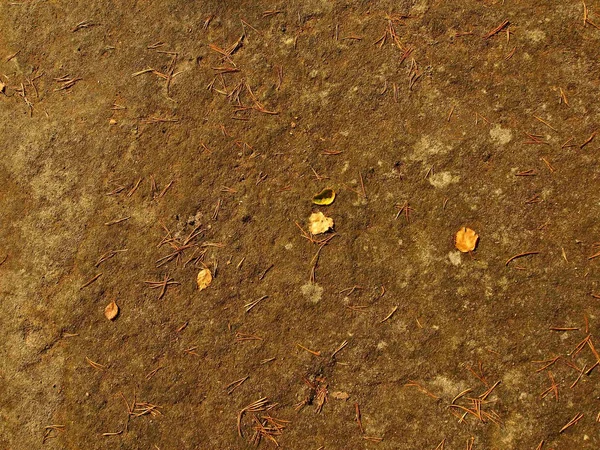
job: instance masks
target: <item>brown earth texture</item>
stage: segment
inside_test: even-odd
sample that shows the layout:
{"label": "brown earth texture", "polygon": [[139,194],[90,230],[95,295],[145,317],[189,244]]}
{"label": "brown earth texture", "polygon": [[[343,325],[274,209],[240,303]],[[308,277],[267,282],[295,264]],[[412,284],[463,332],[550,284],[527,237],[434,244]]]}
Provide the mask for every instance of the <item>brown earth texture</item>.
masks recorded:
{"label": "brown earth texture", "polygon": [[[248,448],[319,449],[600,449],[600,191],[599,168],[600,0],[462,0],[120,1],[4,0],[0,12],[0,449],[244,449]],[[454,235],[466,226],[480,235],[474,251],[458,252]],[[334,220],[332,230],[311,235],[307,218],[317,211]],[[336,191],[331,205],[314,205],[313,197],[327,187]]]}

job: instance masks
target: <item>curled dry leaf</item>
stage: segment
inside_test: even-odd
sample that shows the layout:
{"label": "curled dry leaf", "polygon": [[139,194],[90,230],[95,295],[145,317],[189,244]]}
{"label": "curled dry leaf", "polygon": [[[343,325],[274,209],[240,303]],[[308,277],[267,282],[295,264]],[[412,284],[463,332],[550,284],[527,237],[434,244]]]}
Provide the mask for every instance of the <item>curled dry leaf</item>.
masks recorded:
{"label": "curled dry leaf", "polygon": [[309,230],[312,235],[322,234],[333,228],[334,224],[333,219],[325,216],[321,211],[316,213],[312,213],[309,218]]}
{"label": "curled dry leaf", "polygon": [[104,312],[105,316],[108,320],[115,320],[119,313],[119,308],[115,301],[114,300],[108,304],[105,308]]}
{"label": "curled dry leaf", "polygon": [[474,250],[477,244],[479,237],[474,230],[466,227],[462,227],[456,234],[455,239],[455,245],[458,250],[462,252],[469,252]]}
{"label": "curled dry leaf", "polygon": [[314,196],[312,202],[318,205],[328,205],[332,204],[335,199],[336,195],[333,189],[328,188],[323,190],[319,193]]}
{"label": "curled dry leaf", "polygon": [[197,276],[197,283],[199,290],[202,290],[207,288],[211,283],[213,278],[211,273],[209,269],[206,268],[201,270],[200,271]]}

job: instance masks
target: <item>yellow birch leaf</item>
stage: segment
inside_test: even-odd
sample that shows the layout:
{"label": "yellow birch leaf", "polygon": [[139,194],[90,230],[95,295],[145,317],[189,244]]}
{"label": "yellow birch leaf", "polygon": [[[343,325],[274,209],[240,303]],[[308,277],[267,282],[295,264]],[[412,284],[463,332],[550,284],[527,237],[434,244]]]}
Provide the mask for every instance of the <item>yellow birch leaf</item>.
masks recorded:
{"label": "yellow birch leaf", "polygon": [[462,227],[456,234],[455,239],[455,245],[458,250],[462,252],[469,252],[474,250],[477,244],[479,237],[474,230],[466,227]]}
{"label": "yellow birch leaf", "polygon": [[210,270],[205,268],[205,269],[200,270],[200,271],[197,276],[197,283],[199,290],[202,290],[206,288],[211,284],[212,280],[212,275],[210,271]]}
{"label": "yellow birch leaf", "polygon": [[115,320],[119,313],[119,308],[115,301],[114,300],[108,304],[105,308],[104,312],[105,316],[108,320]]}
{"label": "yellow birch leaf", "polygon": [[319,193],[314,196],[312,201],[314,204],[326,206],[332,204],[336,196],[335,191],[329,188],[323,190]]}
{"label": "yellow birch leaf", "polygon": [[325,216],[322,212],[312,213],[309,219],[309,230],[312,235],[322,234],[333,228],[334,224],[333,219]]}

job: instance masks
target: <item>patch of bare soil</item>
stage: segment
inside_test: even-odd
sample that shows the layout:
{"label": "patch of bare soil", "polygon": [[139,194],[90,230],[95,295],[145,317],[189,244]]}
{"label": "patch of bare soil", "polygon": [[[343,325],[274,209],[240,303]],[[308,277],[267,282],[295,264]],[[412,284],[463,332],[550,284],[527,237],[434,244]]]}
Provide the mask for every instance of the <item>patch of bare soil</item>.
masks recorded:
{"label": "patch of bare soil", "polygon": [[[600,3],[573,1],[341,1],[67,2],[56,0],[13,0],[0,4],[0,337],[0,449],[225,449],[278,446],[289,449],[599,449],[598,327],[599,319],[598,79],[600,54]],[[312,198],[328,187],[337,194],[332,204],[315,205]],[[309,231],[308,217],[320,211],[319,227]]]}

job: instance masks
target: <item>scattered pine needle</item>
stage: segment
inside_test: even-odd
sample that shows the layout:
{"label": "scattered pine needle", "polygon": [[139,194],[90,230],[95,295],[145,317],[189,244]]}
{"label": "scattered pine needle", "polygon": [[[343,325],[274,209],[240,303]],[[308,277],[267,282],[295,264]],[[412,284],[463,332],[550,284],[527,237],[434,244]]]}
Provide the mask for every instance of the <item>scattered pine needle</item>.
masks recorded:
{"label": "scattered pine needle", "polygon": [[305,347],[298,343],[296,343],[297,346],[302,349],[316,356],[321,356],[321,352],[319,351],[315,351],[311,350],[306,347]]}
{"label": "scattered pine needle", "polygon": [[580,421],[583,418],[584,414],[582,413],[578,413],[564,426],[563,426],[559,432],[560,433],[562,433],[570,427],[574,425]]}
{"label": "scattered pine needle", "polygon": [[506,20],[503,22],[498,26],[486,34],[483,38],[487,40],[501,31],[506,27],[510,25],[510,21]]}
{"label": "scattered pine needle", "polygon": [[515,255],[510,258],[506,261],[505,266],[508,266],[510,262],[518,258],[524,257],[524,256],[540,254],[542,252],[538,251],[529,251],[531,252],[526,252]]}
{"label": "scattered pine needle", "polygon": [[410,381],[403,386],[408,387],[412,386],[415,387],[421,392],[427,395],[432,398],[437,399],[441,398],[432,393],[418,383],[411,380],[408,380]]}

